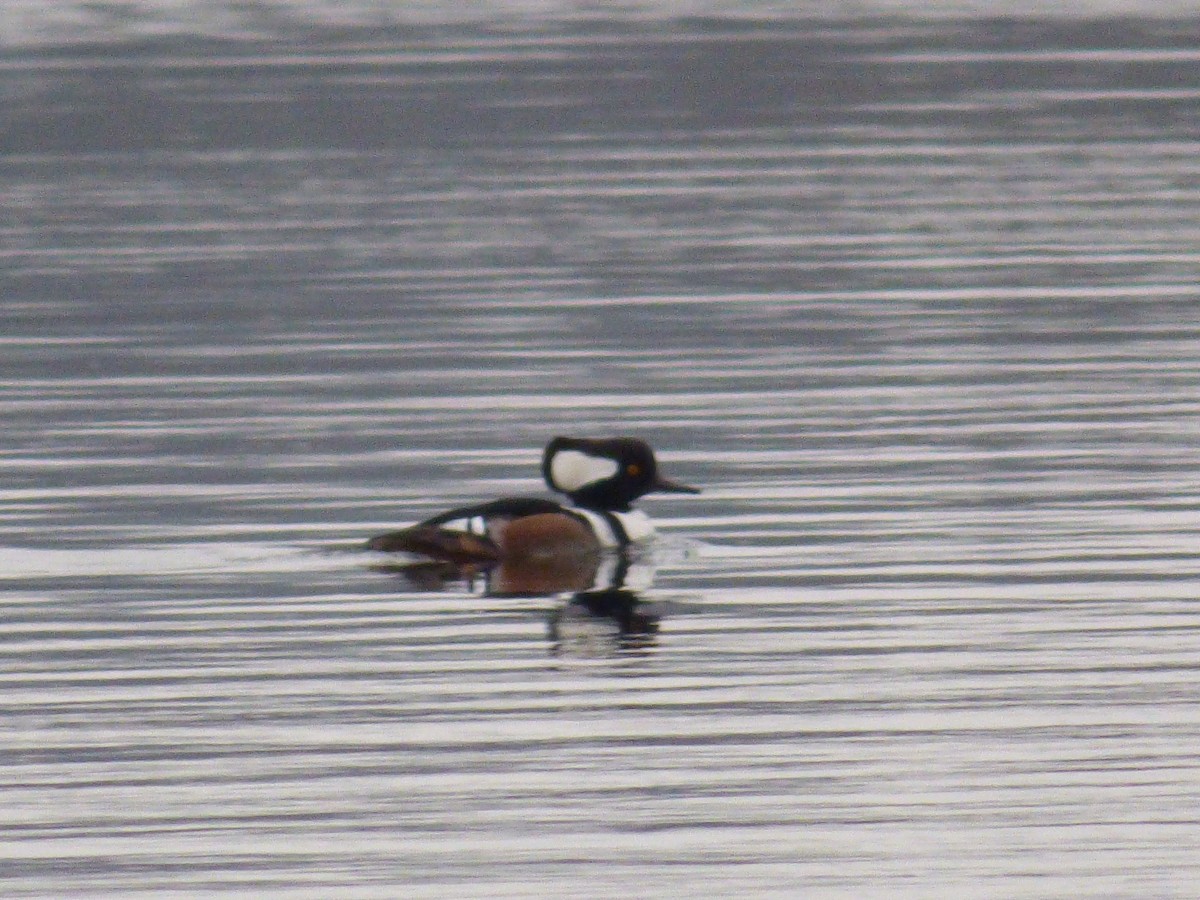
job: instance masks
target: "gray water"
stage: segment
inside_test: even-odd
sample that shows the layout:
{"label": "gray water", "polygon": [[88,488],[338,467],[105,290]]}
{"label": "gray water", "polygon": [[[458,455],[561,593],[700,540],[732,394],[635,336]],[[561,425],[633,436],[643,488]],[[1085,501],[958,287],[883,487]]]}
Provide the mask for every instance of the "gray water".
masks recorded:
{"label": "gray water", "polygon": [[[1197,447],[1200,376],[1200,59],[1196,21],[852,23],[585,20],[557,28],[401,28],[226,40],[193,37],[9,49],[1,59],[0,230],[0,891],[6,898],[174,894],[314,897],[751,896],[1191,897],[1200,881],[1200,576]],[[368,536],[474,499],[539,492],[539,448],[554,434],[639,434],[655,444],[666,473],[706,492],[644,500],[663,537],[628,589],[649,626],[636,633],[564,596],[489,597],[478,579],[422,590],[358,549]]]}

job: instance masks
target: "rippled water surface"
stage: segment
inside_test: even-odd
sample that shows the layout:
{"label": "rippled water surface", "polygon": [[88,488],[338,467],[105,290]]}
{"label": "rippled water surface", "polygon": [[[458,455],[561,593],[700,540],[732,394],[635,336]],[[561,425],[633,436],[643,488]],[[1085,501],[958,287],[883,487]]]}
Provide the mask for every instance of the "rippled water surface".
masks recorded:
{"label": "rippled water surface", "polygon": [[[159,893],[312,896],[1193,896],[1200,879],[1200,469],[1200,80],[1194,22],[805,25],[763,22],[584,23],[558,29],[435,29],[230,41],[192,39],[7,51],[2,66],[0,377],[0,893],[13,897]],[[478,498],[539,492],[539,448],[554,434],[640,434],[657,446],[665,472],[706,492],[646,498],[663,539],[628,575],[621,613],[570,596],[490,597],[482,579],[423,585],[383,569],[359,547],[369,535]]]}

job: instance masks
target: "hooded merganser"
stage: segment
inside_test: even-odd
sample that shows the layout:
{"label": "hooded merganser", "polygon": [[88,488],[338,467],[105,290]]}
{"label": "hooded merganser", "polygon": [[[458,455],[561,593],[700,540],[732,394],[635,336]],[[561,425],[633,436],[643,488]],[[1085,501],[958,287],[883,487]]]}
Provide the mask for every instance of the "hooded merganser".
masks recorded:
{"label": "hooded merganser", "polygon": [[541,470],[548,487],[570,498],[570,507],[544,498],[506,498],[442,513],[403,530],[383,534],[368,540],[368,550],[414,553],[455,563],[540,562],[592,559],[609,550],[619,550],[650,539],[655,531],[646,514],[632,508],[632,501],[650,492],[700,493],[698,489],[661,477],[652,449],[642,440],[625,437],[604,439],[556,437],[545,447]]}

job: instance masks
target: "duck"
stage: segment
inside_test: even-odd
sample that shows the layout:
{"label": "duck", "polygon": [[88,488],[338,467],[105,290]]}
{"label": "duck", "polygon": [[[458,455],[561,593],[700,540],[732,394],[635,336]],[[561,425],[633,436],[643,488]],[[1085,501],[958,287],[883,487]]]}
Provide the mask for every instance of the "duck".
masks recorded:
{"label": "duck", "polygon": [[650,492],[698,494],[700,489],[663,476],[650,444],[636,437],[593,438],[556,436],[547,444],[542,455],[541,472],[547,487],[568,499],[566,503],[543,497],[508,497],[452,509],[405,528],[371,537],[366,546],[369,551],[412,554],[459,565],[577,565],[592,562],[607,552],[624,552],[653,540],[655,528],[647,515],[632,504]]}

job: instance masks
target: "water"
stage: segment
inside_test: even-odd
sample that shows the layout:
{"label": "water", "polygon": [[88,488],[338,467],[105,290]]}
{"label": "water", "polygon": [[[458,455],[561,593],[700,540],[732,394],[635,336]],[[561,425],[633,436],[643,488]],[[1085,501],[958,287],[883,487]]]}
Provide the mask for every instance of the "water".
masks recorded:
{"label": "water", "polygon": [[[720,23],[629,19],[494,31],[463,25],[223,41],[198,37],[10,49],[4,58],[0,492],[0,879],[5,897],[191,894],[414,897],[759,895],[1190,896],[1200,875],[1200,739],[1196,425],[1200,378],[1200,86],[1192,22]],[[537,492],[539,448],[552,434],[642,434],[657,447],[666,472],[706,493],[646,499],[664,540],[626,581],[641,629],[595,613],[569,596],[491,597],[480,580],[423,591],[356,549],[367,536],[477,498]]]}

